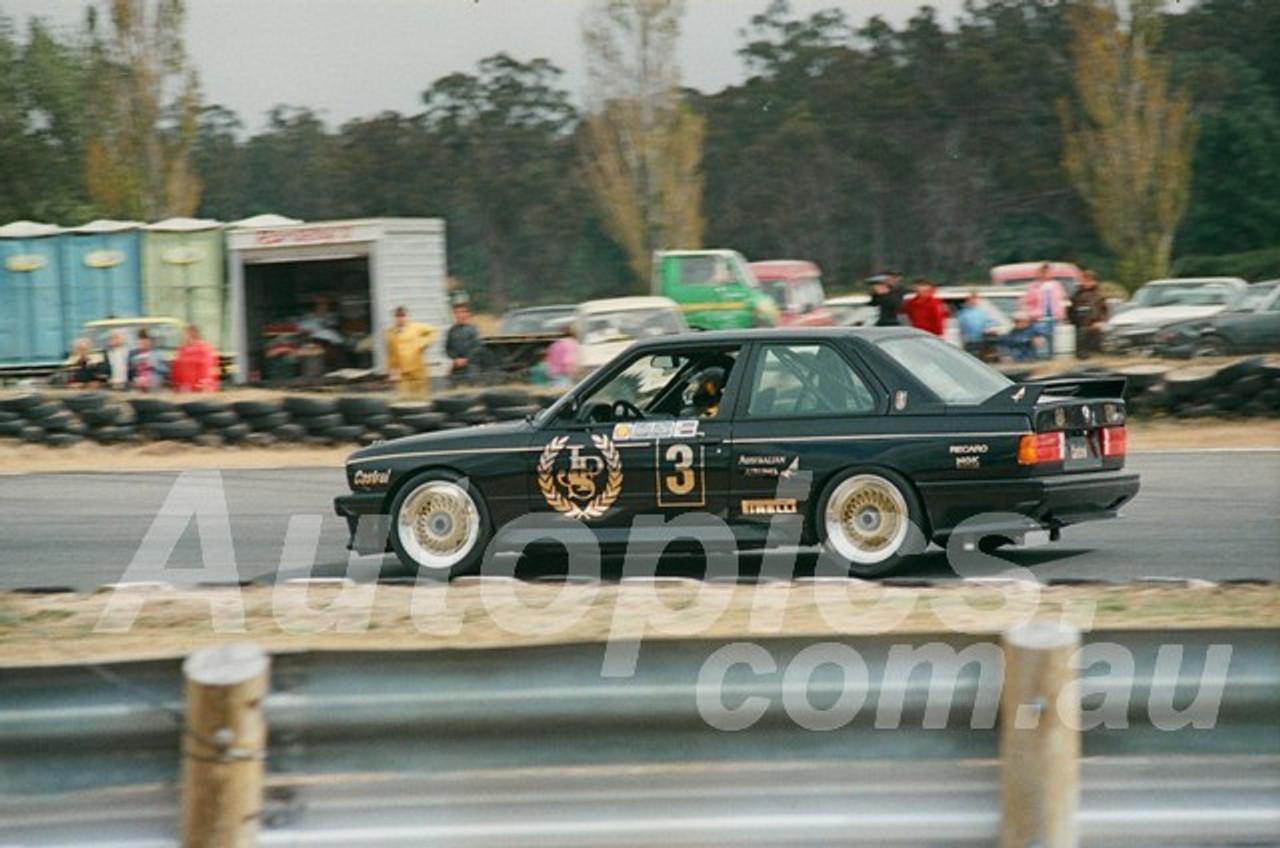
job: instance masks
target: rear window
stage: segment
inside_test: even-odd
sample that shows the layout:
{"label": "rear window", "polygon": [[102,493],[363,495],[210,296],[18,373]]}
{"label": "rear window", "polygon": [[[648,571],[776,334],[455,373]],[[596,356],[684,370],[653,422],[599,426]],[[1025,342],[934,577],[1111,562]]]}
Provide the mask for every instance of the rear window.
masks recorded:
{"label": "rear window", "polygon": [[979,404],[1011,385],[1012,381],[976,358],[931,335],[892,337],[878,342],[879,346],[943,401],[949,404]]}

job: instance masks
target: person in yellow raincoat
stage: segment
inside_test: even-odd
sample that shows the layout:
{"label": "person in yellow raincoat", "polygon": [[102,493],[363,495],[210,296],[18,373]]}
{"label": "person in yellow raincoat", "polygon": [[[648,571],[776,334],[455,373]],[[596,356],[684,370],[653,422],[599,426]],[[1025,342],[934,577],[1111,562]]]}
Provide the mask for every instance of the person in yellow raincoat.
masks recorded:
{"label": "person in yellow raincoat", "polygon": [[409,321],[406,307],[398,306],[394,313],[394,326],[386,331],[387,359],[387,369],[391,380],[396,383],[398,392],[406,396],[425,397],[429,395],[430,389],[424,356],[425,351],[436,336],[436,331],[427,324]]}

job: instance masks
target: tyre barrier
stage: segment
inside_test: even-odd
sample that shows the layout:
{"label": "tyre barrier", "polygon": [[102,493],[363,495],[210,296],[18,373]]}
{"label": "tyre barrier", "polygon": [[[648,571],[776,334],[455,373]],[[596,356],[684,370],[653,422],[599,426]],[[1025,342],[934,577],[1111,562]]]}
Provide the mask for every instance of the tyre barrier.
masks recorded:
{"label": "tyre barrier", "polygon": [[1280,417],[1280,358],[1255,356],[1220,364],[1199,364],[1172,366],[1158,362],[1137,363],[1112,369],[1088,368],[1054,375],[1036,374],[1026,370],[1004,372],[1013,379],[1023,381],[1053,378],[1096,378],[1119,377],[1126,379],[1125,398],[1129,413],[1136,418],[1154,418],[1169,417],[1181,419],[1211,418],[1240,419]]}
{"label": "tyre barrier", "polygon": [[174,441],[209,447],[230,446],[268,447],[280,444],[303,444],[317,446],[368,445],[412,435],[499,421],[523,419],[555,401],[557,396],[540,394],[527,389],[508,387],[444,395],[430,401],[396,400],[374,395],[287,395],[281,398],[224,401],[218,398],[167,398],[101,391],[23,391],[0,396],[0,441],[67,447],[89,441],[104,445],[127,445],[153,441]]}

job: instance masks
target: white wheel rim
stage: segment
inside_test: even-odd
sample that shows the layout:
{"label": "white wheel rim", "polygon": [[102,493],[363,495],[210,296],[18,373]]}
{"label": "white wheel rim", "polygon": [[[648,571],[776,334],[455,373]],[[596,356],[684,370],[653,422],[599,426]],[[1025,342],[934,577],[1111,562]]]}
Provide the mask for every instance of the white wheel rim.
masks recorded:
{"label": "white wheel rim", "polygon": [[853,563],[870,565],[882,562],[892,557],[902,548],[910,528],[910,515],[905,498],[897,487],[883,478],[873,475],[855,475],[841,482],[832,493],[825,507],[824,525],[827,542],[834,552]]}
{"label": "white wheel rim", "polygon": [[434,570],[451,568],[465,558],[478,542],[480,531],[480,514],[473,498],[464,488],[450,481],[439,480],[428,482],[416,488],[403,502],[397,516],[397,534],[402,548],[422,568]]}

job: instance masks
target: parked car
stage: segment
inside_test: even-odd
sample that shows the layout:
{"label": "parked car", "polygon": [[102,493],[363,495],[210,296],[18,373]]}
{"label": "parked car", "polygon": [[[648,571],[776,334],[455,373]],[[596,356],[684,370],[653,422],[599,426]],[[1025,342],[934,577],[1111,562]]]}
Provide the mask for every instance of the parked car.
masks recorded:
{"label": "parked car", "polygon": [[689,327],[679,306],[669,298],[657,296],[639,296],[591,300],[578,305],[575,312],[574,325],[578,343],[578,366],[581,374],[587,374],[609,361],[634,341],[659,336],[689,332]]}
{"label": "parked car", "polygon": [[[1041,261],[1005,264],[993,267],[990,271],[991,283],[996,286],[1025,287],[1038,277],[1040,267],[1045,263]],[[1073,295],[1083,277],[1080,268],[1073,263],[1049,261],[1051,275],[1060,283],[1068,296]]]}
{"label": "parked car", "polygon": [[703,330],[734,329],[775,326],[779,320],[779,305],[763,289],[745,258],[737,251],[722,249],[656,251],[653,258],[652,295],[670,297],[680,306],[690,327]]}
{"label": "parked car", "polygon": [[659,554],[674,541],[703,540],[709,551],[777,545],[817,548],[822,566],[865,578],[890,573],[927,546],[959,535],[963,546],[1057,536],[1062,527],[1113,516],[1139,492],[1139,475],[1126,471],[1126,412],[1121,379],[1079,379],[1016,383],[964,352],[916,329],[896,328],[796,328],[691,334],[638,342],[538,415],[519,421],[406,437],[356,451],[346,462],[348,491],[335,499],[335,511],[347,521],[353,550],[368,554],[393,550],[408,570],[444,577],[474,572],[497,562],[485,552],[562,542],[571,568],[598,568],[601,548]]}
{"label": "parked car", "polygon": [[1224,309],[1209,317],[1173,323],[1157,331],[1153,338],[1155,352],[1159,355],[1173,357],[1211,356],[1280,351],[1280,279],[1251,284],[1237,293]]}
{"label": "parked car", "polygon": [[531,335],[559,335],[565,325],[573,319],[576,309],[576,304],[557,304],[522,308],[511,310],[505,313],[500,320],[498,334],[504,336]]}
{"label": "parked car", "polygon": [[779,309],[779,324],[785,326],[830,326],[835,323],[832,315],[825,305],[825,294],[821,280],[821,271],[815,263],[802,260],[764,260],[750,263],[750,267],[761,285],[762,289],[772,297]]}
{"label": "parked car", "polygon": [[1162,278],[1150,281],[1139,288],[1127,304],[1122,306],[1104,326],[1103,347],[1108,353],[1153,353],[1155,334],[1163,327],[1186,320],[1207,318],[1223,310],[1232,299],[1249,284],[1238,277]]}
{"label": "parked car", "polygon": [[874,326],[879,314],[878,308],[870,303],[870,294],[853,294],[828,298],[824,301],[824,306],[831,315],[833,324],[837,326]]}

